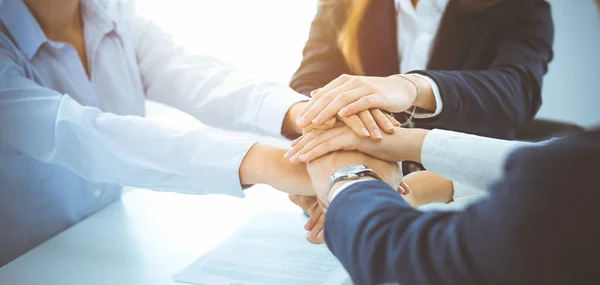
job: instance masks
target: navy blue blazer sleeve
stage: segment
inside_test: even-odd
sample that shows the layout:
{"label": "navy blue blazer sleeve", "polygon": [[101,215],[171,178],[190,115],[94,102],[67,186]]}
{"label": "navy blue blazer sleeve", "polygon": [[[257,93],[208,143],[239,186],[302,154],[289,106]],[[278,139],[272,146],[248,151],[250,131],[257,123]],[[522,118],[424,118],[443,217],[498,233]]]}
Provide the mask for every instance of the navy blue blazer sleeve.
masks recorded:
{"label": "navy blue blazer sleeve", "polygon": [[553,56],[552,48],[554,35],[554,31],[550,7],[546,1],[540,0],[530,0],[519,3],[524,7],[514,11],[519,13],[513,29],[507,36],[500,41],[496,51],[495,59],[488,68],[481,70],[461,71],[443,70],[425,70],[412,72],[428,76],[433,79],[438,86],[443,103],[443,109],[440,115],[434,118],[424,120],[425,123],[431,123],[448,129],[465,132],[483,134],[490,129],[512,129],[520,127],[532,120],[542,103],[541,93],[543,77]]}
{"label": "navy blue blazer sleeve", "polygon": [[383,182],[372,181],[355,184],[337,196],[330,206],[326,217],[325,238],[330,249],[339,259],[357,284],[375,284],[390,283],[427,285],[452,284],[462,285],[477,284],[600,284],[597,267],[600,262],[600,231],[597,206],[600,196],[597,178],[600,167],[600,131],[574,138],[558,140],[545,146],[524,148],[513,153],[507,161],[503,180],[493,187],[490,198],[471,206],[462,212],[421,212],[408,205],[399,195]]}

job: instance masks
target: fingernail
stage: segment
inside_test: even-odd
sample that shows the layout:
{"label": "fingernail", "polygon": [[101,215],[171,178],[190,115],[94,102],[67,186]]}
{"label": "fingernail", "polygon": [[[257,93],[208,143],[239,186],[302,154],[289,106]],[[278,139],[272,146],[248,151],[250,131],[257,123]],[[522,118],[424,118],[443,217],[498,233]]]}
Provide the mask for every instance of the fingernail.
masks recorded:
{"label": "fingernail", "polygon": [[346,108],[344,108],[338,112],[339,117],[340,116],[344,116],[348,111],[348,109]]}
{"label": "fingernail", "polygon": [[375,136],[380,139],[383,139],[383,137],[380,131],[378,130],[380,129],[375,129],[374,132]]}
{"label": "fingernail", "polygon": [[311,231],[307,232],[306,236],[309,237],[311,236],[311,232],[309,232]]}
{"label": "fingernail", "polygon": [[305,124],[306,123],[306,119],[304,115],[303,117],[298,120],[297,119],[297,124],[300,126]]}
{"label": "fingernail", "polygon": [[323,119],[322,115],[318,115],[312,122],[316,124],[321,123],[322,119]]}
{"label": "fingernail", "polygon": [[296,161],[296,160],[298,156],[297,154],[288,159],[292,162]]}
{"label": "fingernail", "polygon": [[309,232],[309,233],[311,237],[316,237],[318,233],[314,230],[316,229],[314,229]]}
{"label": "fingernail", "polygon": [[366,128],[362,128],[361,131],[363,134],[364,135],[368,137],[370,136],[370,134]]}
{"label": "fingernail", "polygon": [[311,230],[310,227],[310,221],[308,221],[304,226],[305,230]]}
{"label": "fingernail", "polygon": [[390,122],[388,122],[390,121],[386,122],[386,126],[389,130],[393,130],[394,129],[394,125]]}

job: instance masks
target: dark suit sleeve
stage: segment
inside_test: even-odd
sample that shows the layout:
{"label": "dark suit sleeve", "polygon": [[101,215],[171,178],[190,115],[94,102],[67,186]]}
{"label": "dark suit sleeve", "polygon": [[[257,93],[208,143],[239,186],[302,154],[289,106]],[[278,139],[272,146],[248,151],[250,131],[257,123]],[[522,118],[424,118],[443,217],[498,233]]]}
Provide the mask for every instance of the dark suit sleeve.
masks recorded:
{"label": "dark suit sleeve", "polygon": [[317,14],[311,25],[309,37],[303,51],[303,60],[300,66],[294,75],[290,84],[291,88],[302,94],[309,95],[311,91],[324,86],[342,74],[350,73],[348,67],[337,43],[338,27],[343,21],[340,20],[342,16],[340,7],[336,5],[324,3],[322,2],[327,2],[331,3],[336,1],[319,1]]}
{"label": "dark suit sleeve", "polygon": [[514,129],[524,125],[534,117],[542,102],[541,93],[543,76],[547,71],[547,67],[553,55],[552,49],[554,29],[549,4],[541,0],[526,0],[521,2],[517,18],[518,22],[514,27],[500,43],[496,51],[495,59],[488,69],[483,70],[463,71],[426,70],[413,72],[428,76],[434,80],[439,87],[443,103],[443,109],[440,115],[424,122],[450,129],[464,132],[485,134],[488,129]]}
{"label": "dark suit sleeve", "polygon": [[600,132],[592,136],[560,140],[541,147],[531,147],[518,150],[508,159],[504,179],[493,187],[490,198],[471,206],[462,212],[421,212],[410,207],[399,195],[383,182],[372,181],[355,184],[337,196],[327,212],[325,234],[328,247],[339,259],[357,284],[376,284],[389,283],[426,285],[453,284],[461,285],[476,284],[600,284],[597,269],[600,259],[600,230],[596,205],[600,196],[595,178],[600,168]]}

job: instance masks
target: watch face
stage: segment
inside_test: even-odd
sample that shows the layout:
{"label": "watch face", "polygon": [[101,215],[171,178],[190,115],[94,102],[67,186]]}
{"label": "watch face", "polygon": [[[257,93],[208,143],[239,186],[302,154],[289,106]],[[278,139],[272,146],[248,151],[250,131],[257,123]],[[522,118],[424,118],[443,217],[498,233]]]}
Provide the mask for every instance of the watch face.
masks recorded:
{"label": "watch face", "polygon": [[336,177],[348,177],[346,178],[358,177],[359,174],[365,171],[370,171],[370,169],[365,165],[351,165],[340,169],[334,173],[335,178]]}

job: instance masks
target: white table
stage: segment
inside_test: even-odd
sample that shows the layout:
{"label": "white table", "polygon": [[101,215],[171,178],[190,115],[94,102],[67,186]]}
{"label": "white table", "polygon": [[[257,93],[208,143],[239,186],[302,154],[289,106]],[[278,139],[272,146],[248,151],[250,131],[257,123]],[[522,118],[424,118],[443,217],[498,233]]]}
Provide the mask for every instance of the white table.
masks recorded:
{"label": "white table", "polygon": [[125,194],[122,200],[113,204],[85,220],[75,225],[0,269],[0,285],[30,285],[34,284],[55,285],[132,285],[181,284],[171,280],[172,276],[179,272],[199,257],[213,248],[254,216],[264,211],[291,211],[303,216],[301,210],[290,202],[286,194],[277,191],[267,186],[259,185],[246,191],[247,197],[243,199],[217,195],[197,196],[153,192],[144,190],[133,190]]}

